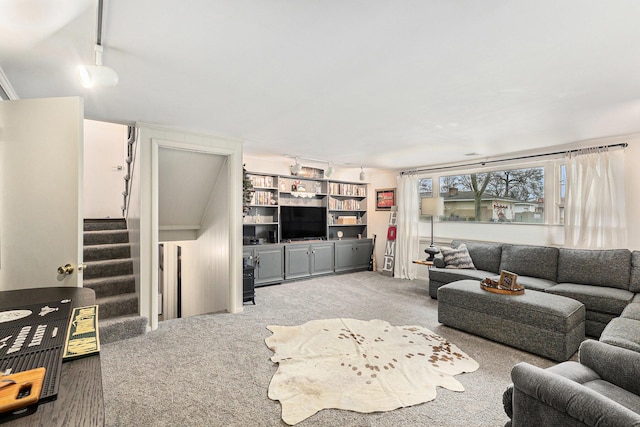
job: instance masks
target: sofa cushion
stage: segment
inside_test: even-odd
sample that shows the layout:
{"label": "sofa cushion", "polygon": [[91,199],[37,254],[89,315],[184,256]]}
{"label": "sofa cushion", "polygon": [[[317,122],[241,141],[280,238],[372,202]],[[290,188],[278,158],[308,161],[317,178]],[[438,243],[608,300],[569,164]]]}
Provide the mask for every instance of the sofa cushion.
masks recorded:
{"label": "sofa cushion", "polygon": [[440,250],[443,256],[445,268],[452,269],[475,269],[475,266],[470,256],[465,244],[461,244],[455,248],[445,247],[441,247]]}
{"label": "sofa cushion", "polygon": [[522,245],[513,245],[505,244],[502,248],[502,254],[500,266],[500,270],[506,270],[524,276],[536,277],[554,281],[556,281],[558,266],[558,248],[553,247]]}
{"label": "sofa cushion", "polygon": [[495,277],[494,273],[481,270],[461,269],[430,268],[429,271],[429,280],[444,283],[448,283],[460,280],[478,280],[478,288],[480,285],[480,281],[488,277]]}
{"label": "sofa cushion", "polygon": [[634,294],[626,290],[621,289],[570,283],[562,283],[545,290],[545,292],[568,297],[579,301],[583,303],[588,311],[594,311],[619,315],[630,302],[634,296]]}
{"label": "sofa cushion", "polygon": [[603,331],[600,337],[600,341],[609,344],[635,351],[640,353],[640,321],[633,319],[619,317],[610,321]]}
{"label": "sofa cushion", "polygon": [[580,363],[588,367],[598,374],[600,378],[616,385],[636,395],[640,395],[640,381],[636,380],[640,377],[640,353],[627,349],[605,343],[601,341],[591,340],[587,339],[581,345],[579,351],[579,359]]}
{"label": "sofa cushion", "polygon": [[626,306],[622,313],[620,317],[628,318],[638,320],[640,321],[640,303],[634,302],[632,302],[632,303]]}
{"label": "sofa cushion", "polygon": [[605,250],[594,250],[561,248],[559,252],[558,273],[557,283],[570,283],[619,288],[628,290],[631,271],[631,253],[628,249]]}
{"label": "sofa cushion", "polygon": [[[523,276],[518,276],[516,281],[518,285],[522,286],[526,289],[538,291],[544,291],[549,288],[558,284],[553,281],[548,280],[535,277]],[[499,277],[498,275],[495,279],[497,280]]]}
{"label": "sofa cushion", "polygon": [[640,396],[634,394],[616,385],[600,379],[582,384],[586,387],[604,396],[636,413],[640,413]]}
{"label": "sofa cushion", "polygon": [[640,251],[633,251],[631,257],[631,270],[630,283],[629,290],[636,293],[640,293]]}
{"label": "sofa cushion", "polygon": [[485,242],[465,241],[455,240],[451,242],[452,247],[457,247],[464,242],[476,268],[477,269],[496,273],[500,273],[500,263],[502,251],[502,243]]}

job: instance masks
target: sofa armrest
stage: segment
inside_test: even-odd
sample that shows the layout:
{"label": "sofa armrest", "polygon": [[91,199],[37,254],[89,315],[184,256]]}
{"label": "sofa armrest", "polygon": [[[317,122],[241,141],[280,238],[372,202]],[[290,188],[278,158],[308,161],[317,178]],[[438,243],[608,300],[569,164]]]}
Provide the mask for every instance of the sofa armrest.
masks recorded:
{"label": "sofa armrest", "polygon": [[637,378],[640,378],[640,353],[624,348],[594,340],[585,340],[581,345],[579,349],[579,357],[580,363],[590,368],[598,374],[602,379],[626,390],[636,395],[640,395],[640,383]]}
{"label": "sofa armrest", "polygon": [[[511,374],[514,386],[513,405],[513,426],[538,425],[549,425],[549,420],[558,421],[565,425],[582,425],[603,427],[608,426],[640,426],[640,414],[635,413],[612,400],[572,380],[550,371],[536,367],[525,362],[521,362],[513,367]],[[568,364],[578,364],[574,362],[564,362]],[[518,398],[522,392],[523,399]],[[531,403],[540,403],[535,405]]]}

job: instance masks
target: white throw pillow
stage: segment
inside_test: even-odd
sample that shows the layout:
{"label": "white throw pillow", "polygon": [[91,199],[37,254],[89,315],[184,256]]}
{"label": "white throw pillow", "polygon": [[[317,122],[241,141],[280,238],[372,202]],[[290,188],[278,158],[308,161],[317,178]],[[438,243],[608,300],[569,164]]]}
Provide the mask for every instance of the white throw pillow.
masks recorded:
{"label": "white throw pillow", "polygon": [[463,243],[456,248],[444,247],[440,248],[444,259],[445,268],[454,269],[475,269],[475,267],[467,249],[466,245]]}

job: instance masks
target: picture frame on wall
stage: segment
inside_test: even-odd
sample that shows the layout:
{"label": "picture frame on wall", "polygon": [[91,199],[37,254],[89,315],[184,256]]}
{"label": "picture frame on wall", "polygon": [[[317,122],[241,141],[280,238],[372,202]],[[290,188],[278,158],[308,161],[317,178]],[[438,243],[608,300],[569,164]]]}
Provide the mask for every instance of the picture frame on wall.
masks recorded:
{"label": "picture frame on wall", "polygon": [[395,206],[396,202],[396,188],[386,188],[382,189],[375,189],[376,205],[375,209],[378,210],[387,211],[391,210],[391,206]]}

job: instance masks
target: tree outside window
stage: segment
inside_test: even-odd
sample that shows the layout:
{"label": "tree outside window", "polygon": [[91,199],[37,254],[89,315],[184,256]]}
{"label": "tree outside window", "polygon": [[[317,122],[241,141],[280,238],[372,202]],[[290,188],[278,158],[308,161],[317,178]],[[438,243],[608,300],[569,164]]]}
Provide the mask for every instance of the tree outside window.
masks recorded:
{"label": "tree outside window", "polygon": [[444,197],[444,216],[440,220],[449,221],[462,221],[514,223],[544,223],[544,167],[531,168],[446,176],[440,177],[440,197]]}

